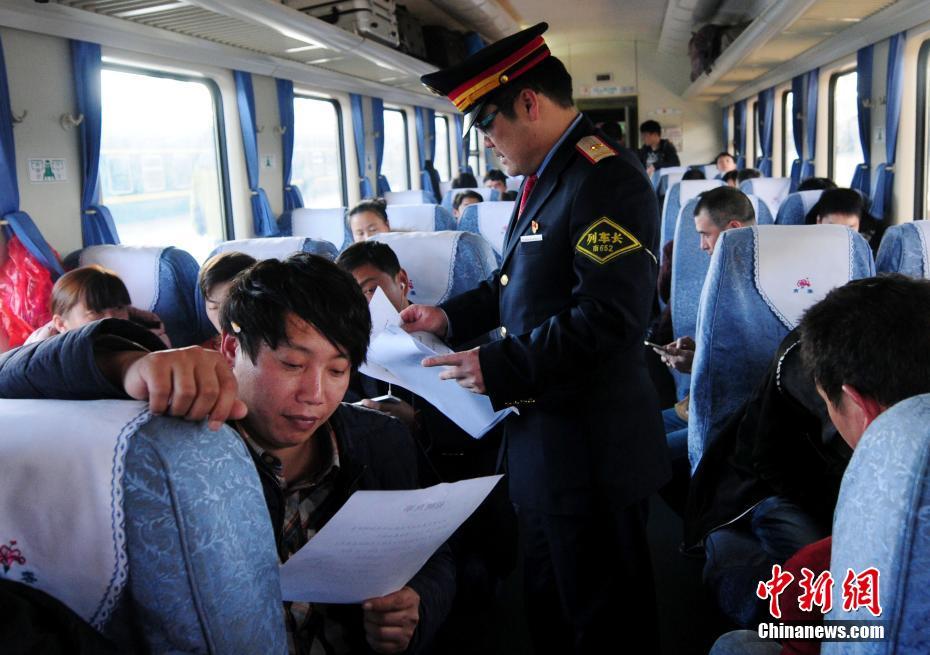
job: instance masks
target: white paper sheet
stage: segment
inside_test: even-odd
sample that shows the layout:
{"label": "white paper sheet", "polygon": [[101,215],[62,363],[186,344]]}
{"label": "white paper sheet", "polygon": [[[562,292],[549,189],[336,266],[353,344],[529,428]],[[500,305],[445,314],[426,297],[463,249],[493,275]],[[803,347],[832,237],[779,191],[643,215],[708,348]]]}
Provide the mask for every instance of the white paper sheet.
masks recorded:
{"label": "white paper sheet", "polygon": [[424,489],[405,491],[356,491],[334,517],[299,551],[282,566],[280,572],[283,600],[328,603],[358,603],[395,592],[408,583],[433,554],[476,509],[502,477],[498,475],[440,484]]}
{"label": "white paper sheet", "polygon": [[375,293],[369,305],[372,318],[373,330],[366,363],[361,366],[361,372],[374,378],[403,387],[427,400],[472,437],[479,438],[507,416],[512,408],[495,413],[487,396],[475,394],[463,388],[455,380],[438,380],[443,367],[424,368],[421,363],[424,358],[454,352],[433,334],[422,332],[409,334],[400,327],[401,321],[398,314],[380,288]]}

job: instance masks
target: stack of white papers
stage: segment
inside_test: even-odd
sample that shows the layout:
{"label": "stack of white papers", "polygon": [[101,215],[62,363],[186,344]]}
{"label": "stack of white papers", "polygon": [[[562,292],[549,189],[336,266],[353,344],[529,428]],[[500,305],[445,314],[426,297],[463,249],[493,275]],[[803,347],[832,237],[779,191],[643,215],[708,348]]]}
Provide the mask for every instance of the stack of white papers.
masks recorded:
{"label": "stack of white papers", "polygon": [[497,475],[436,485],[430,488],[406,491],[356,491],[337,513],[305,546],[289,559],[280,569],[283,600],[328,603],[358,603],[395,592],[407,584],[435,552],[475,510],[503,476]]}
{"label": "stack of white papers", "polygon": [[487,396],[473,393],[463,388],[455,380],[440,380],[439,375],[443,367],[424,368],[421,364],[423,358],[455,352],[434,335],[423,332],[409,334],[402,329],[399,314],[379,287],[369,305],[373,327],[366,363],[361,366],[361,372],[374,378],[403,387],[425,399],[474,438],[480,438],[510,413],[512,408],[495,413]]}

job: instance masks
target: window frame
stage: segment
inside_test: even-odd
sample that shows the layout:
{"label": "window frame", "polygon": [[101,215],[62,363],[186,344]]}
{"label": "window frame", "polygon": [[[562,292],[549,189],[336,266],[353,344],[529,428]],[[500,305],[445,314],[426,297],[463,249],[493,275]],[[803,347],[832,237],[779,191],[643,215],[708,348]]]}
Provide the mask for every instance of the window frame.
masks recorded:
{"label": "window frame", "polygon": [[[410,170],[411,166],[409,128],[407,113],[403,107],[385,106],[382,112],[395,112],[401,115],[403,122],[403,137],[405,157],[405,164],[404,168],[406,184],[404,190],[412,190],[412,182]],[[382,160],[382,169],[379,174],[383,175],[383,157]],[[384,139],[385,146],[387,142],[385,132]]]}
{"label": "window frame", "polygon": [[915,147],[919,155],[915,159],[915,181],[914,220],[924,220],[928,208],[925,204],[928,190],[927,174],[929,165],[927,148],[930,126],[930,118],[927,113],[930,106],[930,99],[928,99],[928,83],[930,79],[927,69],[930,64],[930,39],[926,39],[921,45],[918,53],[917,64],[917,116]]}
{"label": "window frame", "polygon": [[[329,103],[334,107],[337,121],[338,139],[338,146],[340,154],[340,170],[342,206],[348,207],[348,191],[344,123],[341,103],[335,98],[321,96],[306,92],[294,91],[294,102],[298,99],[305,99],[325,102]],[[291,168],[293,172],[293,163]]]}
{"label": "window frame", "polygon": [[828,169],[827,177],[832,180],[834,179],[835,165],[835,97],[836,86],[840,78],[857,72],[857,67],[850,67],[832,73],[829,80],[828,93]]}
{"label": "window frame", "polygon": [[208,90],[213,101],[215,135],[217,154],[218,176],[220,181],[221,203],[223,214],[222,226],[224,240],[235,240],[235,234],[228,167],[228,158],[226,132],[222,96],[218,83],[208,76],[191,75],[134,65],[120,63],[102,62],[101,71],[107,70],[185,82],[203,83]]}

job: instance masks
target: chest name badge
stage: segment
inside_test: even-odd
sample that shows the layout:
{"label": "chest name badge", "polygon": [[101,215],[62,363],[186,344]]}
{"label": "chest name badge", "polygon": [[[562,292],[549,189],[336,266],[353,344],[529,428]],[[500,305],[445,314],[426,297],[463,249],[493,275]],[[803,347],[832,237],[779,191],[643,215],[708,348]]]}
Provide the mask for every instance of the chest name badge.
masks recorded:
{"label": "chest name badge", "polygon": [[601,217],[589,226],[581,236],[576,245],[576,251],[599,264],[604,264],[622,255],[640,250],[644,247],[630,232],[606,217]]}

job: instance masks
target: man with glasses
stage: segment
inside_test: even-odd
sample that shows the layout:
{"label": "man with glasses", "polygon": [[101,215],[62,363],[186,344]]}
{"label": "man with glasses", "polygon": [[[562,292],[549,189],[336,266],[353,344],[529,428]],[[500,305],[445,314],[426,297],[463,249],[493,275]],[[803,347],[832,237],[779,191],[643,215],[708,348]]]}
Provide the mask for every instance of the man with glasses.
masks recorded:
{"label": "man with glasses", "polygon": [[509,486],[523,529],[527,610],[532,638],[538,652],[580,653],[603,652],[604,644],[618,643],[633,648],[628,652],[657,652],[654,591],[645,531],[646,498],[667,479],[669,468],[657,400],[644,363],[642,338],[647,326],[655,286],[658,213],[656,196],[633,152],[615,149],[573,105],[571,78],[561,61],[551,56],[542,36],[548,25],[542,23],[489,46],[455,66],[423,77],[423,82],[466,114],[466,130],[475,125],[507,174],[526,176],[508,228],[500,270],[478,287],[436,307],[414,305],[400,314],[409,330],[427,330],[461,345],[495,328],[501,339],[472,349],[426,360],[425,365],[446,367],[440,376],[489,397],[496,409],[515,405],[520,411],[506,421]]}

